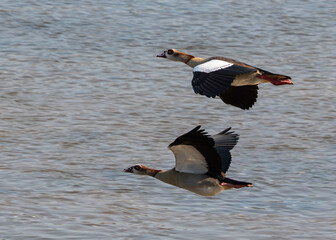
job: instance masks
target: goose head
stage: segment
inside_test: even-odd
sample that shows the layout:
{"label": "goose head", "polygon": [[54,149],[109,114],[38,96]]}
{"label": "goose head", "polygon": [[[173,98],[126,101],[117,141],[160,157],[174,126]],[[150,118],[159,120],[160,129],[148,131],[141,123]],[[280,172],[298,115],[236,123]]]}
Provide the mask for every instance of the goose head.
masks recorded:
{"label": "goose head", "polygon": [[195,57],[194,56],[187,54],[172,48],[169,49],[158,55],[157,56],[157,57],[166,58],[173,61],[177,61],[181,62],[186,63],[191,59]]}
{"label": "goose head", "polygon": [[133,174],[142,175],[147,175],[152,176],[154,177],[157,173],[161,171],[162,170],[157,170],[149,168],[145,166],[138,164],[133,166],[132,166],[128,168],[124,169],[124,172],[135,173]]}

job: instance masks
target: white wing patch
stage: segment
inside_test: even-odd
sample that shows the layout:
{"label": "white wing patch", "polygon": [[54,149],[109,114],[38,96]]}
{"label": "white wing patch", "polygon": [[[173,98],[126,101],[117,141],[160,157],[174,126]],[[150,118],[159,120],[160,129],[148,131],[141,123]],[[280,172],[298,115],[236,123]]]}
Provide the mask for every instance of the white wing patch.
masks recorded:
{"label": "white wing patch", "polygon": [[169,148],[174,153],[176,161],[175,170],[180,172],[198,174],[203,174],[207,172],[208,171],[207,164],[207,163],[204,157],[197,149],[190,145],[175,145]]}
{"label": "white wing patch", "polygon": [[234,64],[221,60],[214,59],[196,66],[193,70],[195,72],[203,72],[208,73],[222,69],[227,68],[233,65]]}

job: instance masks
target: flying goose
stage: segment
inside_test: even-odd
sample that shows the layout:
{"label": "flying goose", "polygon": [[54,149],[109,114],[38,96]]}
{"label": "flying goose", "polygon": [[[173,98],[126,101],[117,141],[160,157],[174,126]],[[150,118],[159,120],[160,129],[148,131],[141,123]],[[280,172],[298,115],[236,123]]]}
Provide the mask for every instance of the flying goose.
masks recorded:
{"label": "flying goose", "polygon": [[292,84],[291,77],[285,75],[275,74],[229,58],[219,57],[199,58],[182,52],[175,49],[169,49],[161,54],[157,55],[157,57],[166,58],[173,61],[179,61],[184,63],[193,68],[193,74],[192,85],[194,92],[205,96],[214,98],[219,95],[223,102],[240,108],[246,110],[252,107],[257,100],[258,92],[258,84],[263,83],[270,82],[275,85]]}
{"label": "flying goose", "polygon": [[190,191],[203,196],[212,196],[216,195],[222,191],[232,188],[251,187],[253,183],[238,181],[228,178],[225,174],[229,167],[231,162],[231,156],[230,151],[236,144],[240,136],[230,131],[231,127],[213,136],[209,136],[200,126],[198,126],[187,133],[182,135],[169,145],[168,147],[173,153],[175,157],[175,167],[166,171],[152,169],[139,164],[132,166],[123,171],[141,175],[148,175],[164,182]]}

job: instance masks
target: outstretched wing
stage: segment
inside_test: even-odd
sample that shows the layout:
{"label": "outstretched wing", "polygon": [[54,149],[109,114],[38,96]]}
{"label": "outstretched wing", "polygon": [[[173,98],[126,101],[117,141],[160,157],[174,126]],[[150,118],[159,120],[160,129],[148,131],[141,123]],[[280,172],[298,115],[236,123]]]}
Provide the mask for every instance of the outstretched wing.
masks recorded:
{"label": "outstretched wing", "polygon": [[222,166],[221,157],[217,152],[215,148],[215,141],[200,127],[202,126],[198,126],[189,132],[178,137],[174,142],[169,145],[169,149],[174,153],[176,161],[175,170],[181,172],[199,174],[204,174],[208,172],[212,172],[217,174],[221,172]]}
{"label": "outstretched wing", "polygon": [[241,74],[252,73],[257,71],[257,69],[243,65],[239,65],[222,60],[214,59],[209,61],[202,64],[196,66],[193,70],[194,75],[192,81],[192,85],[194,92],[209,97],[213,97],[220,96],[225,90],[229,88],[236,77]]}
{"label": "outstretched wing", "polygon": [[231,161],[231,155],[230,151],[237,143],[239,139],[239,135],[234,133],[232,130],[230,133],[231,128],[228,128],[223,131],[217,134],[212,136],[215,142],[215,148],[220,156],[222,163],[222,172],[224,172],[225,173],[228,169],[230,165]]}

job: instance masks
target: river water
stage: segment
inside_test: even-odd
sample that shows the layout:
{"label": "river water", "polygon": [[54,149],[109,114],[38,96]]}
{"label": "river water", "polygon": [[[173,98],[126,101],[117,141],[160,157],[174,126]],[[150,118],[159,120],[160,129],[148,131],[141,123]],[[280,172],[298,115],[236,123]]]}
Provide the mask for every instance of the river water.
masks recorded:
{"label": "river water", "polygon": [[[0,5],[0,110],[0,239],[260,239],[336,239],[335,163],[336,145],[335,133],[336,47],[336,2],[327,0],[193,1],[162,0],[158,1],[111,1],[101,0],[59,1],[1,0]],[[254,183],[254,187],[225,191],[214,197],[203,197],[160,182],[155,179],[123,173],[123,169],[137,163],[159,169],[168,169],[174,166],[174,155],[166,148],[175,138],[200,124],[212,135],[230,126],[240,136],[240,140],[232,152],[233,160],[227,177]],[[210,99],[193,93],[190,82],[192,77],[191,69],[182,64],[154,57],[167,48],[175,48],[199,57],[222,56],[233,58],[267,70],[291,76],[295,84],[279,86],[261,84],[257,103],[250,111],[244,111],[222,103],[220,99]]]}

